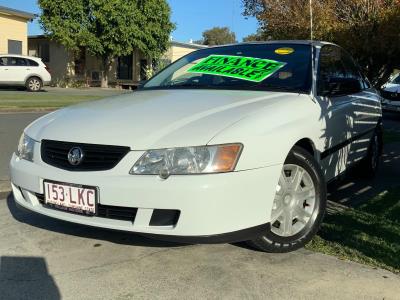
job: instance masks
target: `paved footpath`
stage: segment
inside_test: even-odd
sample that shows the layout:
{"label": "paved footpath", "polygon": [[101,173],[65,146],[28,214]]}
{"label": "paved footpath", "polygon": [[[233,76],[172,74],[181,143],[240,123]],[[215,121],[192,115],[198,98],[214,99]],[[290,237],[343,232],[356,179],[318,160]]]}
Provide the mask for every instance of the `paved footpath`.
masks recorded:
{"label": "paved footpath", "polygon": [[11,196],[0,201],[0,299],[105,299],[303,299],[399,299],[400,291],[400,277],[387,271],[372,268],[355,263],[342,261],[333,257],[311,252],[303,249],[290,254],[268,254],[248,249],[241,245],[180,245],[154,241],[132,234],[101,230],[63,222],[36,215],[17,209]]}

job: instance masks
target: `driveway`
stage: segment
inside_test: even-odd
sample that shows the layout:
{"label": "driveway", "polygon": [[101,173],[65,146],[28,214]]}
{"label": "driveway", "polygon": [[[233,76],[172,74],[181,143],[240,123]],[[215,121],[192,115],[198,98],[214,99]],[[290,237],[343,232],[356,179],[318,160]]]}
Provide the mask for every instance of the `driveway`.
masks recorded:
{"label": "driveway", "polygon": [[[328,197],[331,201],[345,205],[355,207],[392,187],[400,185],[399,179],[400,173],[400,143],[392,143],[384,146],[384,151],[379,171],[374,179],[366,179],[355,172],[348,173],[345,179],[336,183],[335,183],[329,187],[329,193]],[[384,114],[384,130],[396,131],[400,132],[400,114]]]}
{"label": "driveway", "polygon": [[374,269],[354,263],[341,261],[332,257],[303,250],[287,254],[268,254],[248,249],[242,245],[181,245],[155,241],[131,234],[101,230],[67,223],[21,211],[15,207],[12,196],[0,201],[0,289],[3,299],[108,299],[266,299],[397,299],[400,294],[400,277],[386,271]]}
{"label": "driveway", "polygon": [[[237,299],[356,299],[400,299],[400,277],[389,272],[342,260],[302,249],[290,254],[268,254],[248,249],[244,244],[202,245],[181,245],[155,241],[132,234],[102,230],[54,220],[17,209],[11,195],[0,192],[0,298],[9,299],[117,299],[174,299],[178,298]],[[0,162],[1,178],[7,180],[7,168],[9,157],[14,150],[22,128],[40,115],[36,114],[1,114],[0,118],[1,164]],[[345,203],[355,203],[372,191],[377,192],[374,182],[358,182],[350,178],[339,187],[331,188],[330,200]],[[381,176],[393,177],[393,172],[399,172],[386,162],[381,171]],[[398,145],[387,154],[386,161],[395,160],[400,153]],[[395,119],[386,126],[398,126]]]}

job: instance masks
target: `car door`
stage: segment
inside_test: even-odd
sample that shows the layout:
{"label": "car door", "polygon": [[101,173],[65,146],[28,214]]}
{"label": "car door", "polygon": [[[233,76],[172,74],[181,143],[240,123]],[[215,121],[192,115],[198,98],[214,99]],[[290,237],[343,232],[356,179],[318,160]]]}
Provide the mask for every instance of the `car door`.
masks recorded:
{"label": "car door", "polygon": [[327,181],[332,179],[344,171],[345,171],[349,161],[353,134],[354,118],[354,98],[350,96],[341,83],[346,80],[346,69],[343,63],[341,48],[334,45],[326,45],[321,48],[318,61],[317,86],[317,99],[321,107],[321,113],[320,117],[324,126],[320,137],[324,145],[324,149],[320,154],[321,164]]}
{"label": "car door", "polygon": [[20,84],[24,84],[27,76],[29,72],[29,67],[25,59],[20,57],[13,57],[9,56],[11,57],[7,57],[7,76],[10,83]]}
{"label": "car door", "polygon": [[351,99],[352,106],[351,106],[353,118],[352,133],[352,138],[348,161],[348,166],[359,161],[367,155],[370,141],[381,118],[380,98],[375,89],[371,86],[366,78],[362,74],[361,70],[350,55],[346,51],[342,50],[342,58],[346,71],[346,78],[353,80],[354,83],[358,82],[359,90],[356,92],[347,96]]}

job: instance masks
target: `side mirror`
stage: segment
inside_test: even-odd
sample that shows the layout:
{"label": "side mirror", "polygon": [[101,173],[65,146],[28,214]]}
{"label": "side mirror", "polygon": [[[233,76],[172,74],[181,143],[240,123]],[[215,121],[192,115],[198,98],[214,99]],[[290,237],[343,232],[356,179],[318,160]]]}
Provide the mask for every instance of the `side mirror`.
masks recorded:
{"label": "side mirror", "polygon": [[349,78],[331,77],[326,80],[324,84],[324,88],[321,94],[324,96],[336,96],[354,94],[359,92],[362,90],[361,87],[359,80],[353,78]]}

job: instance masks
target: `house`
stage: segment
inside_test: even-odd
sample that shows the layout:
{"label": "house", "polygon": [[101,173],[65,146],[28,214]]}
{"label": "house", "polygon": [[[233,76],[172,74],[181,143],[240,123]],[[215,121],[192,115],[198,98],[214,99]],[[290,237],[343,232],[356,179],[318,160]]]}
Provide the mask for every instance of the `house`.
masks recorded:
{"label": "house", "polygon": [[28,51],[28,34],[27,23],[35,18],[35,15],[30,13],[9,8],[0,5],[0,54],[19,54],[26,55]]}
{"label": "house", "polygon": [[[41,57],[44,63],[48,65],[52,73],[53,84],[58,85],[71,85],[75,83],[90,86],[96,86],[100,85],[101,77],[101,61],[97,58],[92,56],[83,48],[77,53],[70,52],[65,47],[43,35],[38,35],[29,37],[28,55]],[[109,74],[109,85],[132,86],[136,86],[142,80],[146,78],[146,68],[152,61],[137,49],[132,54],[125,56],[115,58],[112,64]],[[200,49],[207,47],[206,46],[189,43],[183,43],[171,41],[169,49],[164,55],[162,59],[164,63],[170,63],[193,51]]]}

